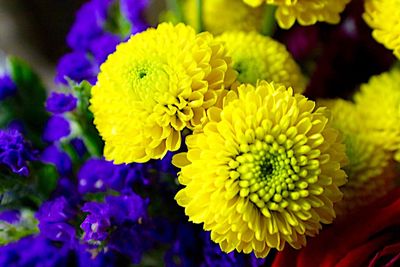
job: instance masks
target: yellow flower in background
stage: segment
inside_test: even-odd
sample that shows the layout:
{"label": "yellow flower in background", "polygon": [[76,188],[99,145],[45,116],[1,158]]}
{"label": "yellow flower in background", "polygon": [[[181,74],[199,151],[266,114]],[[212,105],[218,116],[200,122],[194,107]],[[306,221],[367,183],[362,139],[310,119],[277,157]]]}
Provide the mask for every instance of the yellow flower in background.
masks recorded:
{"label": "yellow flower in background", "polygon": [[358,111],[361,114],[363,123],[368,130],[368,135],[374,143],[384,148],[384,149],[395,153],[394,157],[396,161],[400,161],[400,77],[400,70],[395,68],[390,71],[373,77],[365,84],[361,85],[360,90],[354,96]]}
{"label": "yellow flower in background", "polygon": [[211,34],[207,33],[196,34],[191,27],[180,24],[176,26],[165,23],[159,25],[157,29],[151,29],[133,36],[126,42],[119,45],[114,53],[109,56],[106,62],[102,65],[97,84],[92,88],[91,109],[94,114],[94,122],[105,143],[104,155],[109,160],[114,160],[115,163],[142,162],[163,157],[167,151],[175,151],[181,147],[181,131],[185,128],[194,129],[201,126],[206,120],[206,111],[217,103],[218,98],[235,79],[236,75],[231,66],[231,59],[227,57],[225,49],[221,43],[214,40]]}
{"label": "yellow flower in background", "polygon": [[301,25],[312,25],[318,22],[326,22],[334,24],[338,23],[340,20],[340,14],[351,0],[298,0],[294,1],[282,0],[242,0],[246,3],[253,7],[257,7],[264,3],[277,6],[276,17],[278,23],[281,28],[288,29],[297,21]]}
{"label": "yellow flower in background", "polygon": [[211,232],[211,239],[220,245],[221,249],[226,252],[235,250],[246,253],[254,252],[257,257],[266,257],[272,247],[282,251],[286,242],[296,249],[306,244],[306,236],[315,236],[321,227],[321,223],[331,223],[335,215],[333,204],[341,199],[342,195],[338,188],[346,182],[346,174],[341,168],[346,161],[344,145],[339,142],[338,132],[329,126],[324,108],[315,109],[315,103],[285,87],[262,81],[255,87],[251,85],[242,85],[235,91],[228,92],[222,109],[214,108],[210,110],[210,122],[205,125],[203,132],[196,132],[186,138],[188,152],[177,154],[173,159],[173,163],[181,169],[178,179],[184,187],[174,196],[179,205],[185,208],[185,212],[191,222],[204,224],[204,229]]}
{"label": "yellow flower in background", "polygon": [[[214,34],[219,34],[225,31],[232,30],[255,31],[260,30],[263,12],[263,7],[255,8],[249,7],[248,5],[244,4],[242,0],[203,0],[203,18],[205,30],[206,30]],[[196,0],[184,0],[184,12],[186,16],[186,22],[190,25],[196,28],[197,26],[197,11]]]}
{"label": "yellow flower in background", "polygon": [[363,17],[366,22],[373,30],[372,34],[375,39],[376,40],[390,50],[394,50],[394,54],[400,59],[400,0],[367,0],[365,3],[365,12],[363,15]]}
{"label": "yellow flower in background", "polygon": [[335,211],[340,215],[347,213],[358,207],[366,205],[388,193],[394,187],[393,164],[389,164],[390,156],[381,146],[375,144],[371,139],[367,128],[354,103],[340,99],[333,100],[318,100],[318,105],[328,107],[332,114],[332,126],[339,130],[343,137],[343,141],[346,146],[346,154],[350,162],[343,168],[348,176],[348,183],[341,188],[343,195],[343,200],[339,202],[335,205]]}
{"label": "yellow flower in background", "polygon": [[288,87],[293,87],[296,93],[302,93],[306,86],[306,80],[302,73],[300,68],[284,45],[273,39],[262,35],[256,32],[246,32],[235,31],[231,32],[227,32],[215,38],[224,43],[229,55],[232,57],[234,69],[238,72],[238,82],[256,84],[258,80],[264,80],[270,82],[280,83]]}

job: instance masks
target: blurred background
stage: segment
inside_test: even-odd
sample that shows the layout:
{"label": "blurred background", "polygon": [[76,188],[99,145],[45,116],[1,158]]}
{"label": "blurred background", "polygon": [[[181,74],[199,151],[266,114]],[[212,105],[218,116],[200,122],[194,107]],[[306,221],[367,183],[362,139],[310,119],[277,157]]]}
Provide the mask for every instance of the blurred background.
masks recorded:
{"label": "blurred background", "polygon": [[[55,66],[59,58],[68,51],[65,40],[67,34],[74,20],[75,13],[86,0],[0,0],[0,53],[15,55],[20,57],[29,62],[32,67],[37,70],[46,83],[47,87],[52,87],[55,68]],[[164,0],[153,1],[148,18],[155,18],[154,13],[157,14],[162,7]]]}

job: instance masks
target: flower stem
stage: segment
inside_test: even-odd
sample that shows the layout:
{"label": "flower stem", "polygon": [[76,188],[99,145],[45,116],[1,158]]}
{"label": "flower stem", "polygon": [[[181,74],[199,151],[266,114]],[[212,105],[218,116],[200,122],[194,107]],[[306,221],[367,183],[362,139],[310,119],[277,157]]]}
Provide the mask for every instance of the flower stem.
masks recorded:
{"label": "flower stem", "polygon": [[204,31],[203,11],[203,0],[196,0],[197,12],[197,31],[200,32]]}
{"label": "flower stem", "polygon": [[175,14],[176,18],[179,22],[183,22],[184,20],[182,9],[182,7],[181,0],[167,0],[166,2],[168,10],[170,10]]}
{"label": "flower stem", "polygon": [[276,6],[274,5],[266,5],[265,7],[261,31],[263,35],[267,36],[271,36],[274,34],[276,27],[276,23],[275,16]]}

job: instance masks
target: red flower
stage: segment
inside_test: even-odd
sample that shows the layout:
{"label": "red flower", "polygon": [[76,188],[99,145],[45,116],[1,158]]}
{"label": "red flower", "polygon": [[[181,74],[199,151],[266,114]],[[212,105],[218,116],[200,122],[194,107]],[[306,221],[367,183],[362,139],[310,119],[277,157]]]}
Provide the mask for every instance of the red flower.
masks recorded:
{"label": "red flower", "polygon": [[338,267],[349,267],[366,266],[370,267],[381,266],[389,267],[400,266],[400,188],[389,193],[388,195],[370,205],[350,214],[339,222],[335,222],[331,227],[325,230],[318,236],[309,240],[308,246],[298,251],[288,247],[283,251],[277,254],[272,267],[329,267],[333,266]]}

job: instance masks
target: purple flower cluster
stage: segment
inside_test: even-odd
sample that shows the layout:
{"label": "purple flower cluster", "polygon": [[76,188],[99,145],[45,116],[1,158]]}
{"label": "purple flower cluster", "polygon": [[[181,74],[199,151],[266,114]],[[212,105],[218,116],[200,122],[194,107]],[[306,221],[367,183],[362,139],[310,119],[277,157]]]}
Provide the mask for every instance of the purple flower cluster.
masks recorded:
{"label": "purple flower cluster", "polygon": [[99,67],[106,59],[109,54],[115,51],[116,45],[131,35],[145,30],[148,26],[144,17],[144,12],[149,4],[149,0],[93,0],[83,5],[76,15],[76,20],[67,37],[67,42],[69,46],[73,51],[63,56],[58,64],[56,82],[67,84],[66,77],[75,81],[79,82],[86,80],[93,84],[95,83]]}
{"label": "purple flower cluster", "polygon": [[148,202],[132,192],[125,192],[119,196],[108,196],[103,203],[95,202],[88,202],[82,207],[82,211],[89,213],[81,225],[81,227],[84,231],[84,240],[91,244],[98,245],[105,241],[107,247],[128,256],[133,263],[139,263],[143,252],[146,246],[145,243],[146,227],[145,223],[147,216],[147,206]]}
{"label": "purple flower cluster", "polygon": [[26,141],[23,136],[19,131],[15,130],[0,130],[0,167],[4,166],[10,169],[14,173],[23,176],[29,176],[29,171],[28,162],[32,161],[37,159],[36,152],[32,148],[29,142]]}
{"label": "purple flower cluster", "polygon": [[78,174],[79,184],[78,189],[81,194],[90,193],[103,192],[109,189],[120,191],[125,188],[129,188],[129,186],[136,182],[141,182],[141,165],[137,164],[121,165],[115,165],[111,162],[101,159],[93,159],[86,161],[79,171]]}
{"label": "purple flower cluster", "polygon": [[75,210],[71,207],[71,203],[64,197],[60,197],[50,201],[48,201],[42,204],[36,216],[39,221],[39,228],[43,236],[53,241],[59,241],[69,245],[73,245],[75,243],[76,235],[74,226],[69,223],[68,221],[72,220],[76,214]]}
{"label": "purple flower cluster", "polygon": [[17,88],[15,84],[9,75],[5,74],[0,74],[0,101],[1,101],[8,97],[13,95],[17,92]]}

